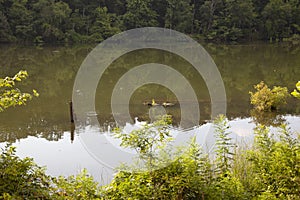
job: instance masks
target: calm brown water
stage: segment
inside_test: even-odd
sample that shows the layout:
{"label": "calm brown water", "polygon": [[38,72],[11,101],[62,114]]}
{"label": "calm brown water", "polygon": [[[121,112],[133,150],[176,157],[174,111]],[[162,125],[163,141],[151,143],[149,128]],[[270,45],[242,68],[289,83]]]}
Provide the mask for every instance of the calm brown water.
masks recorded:
{"label": "calm brown water", "polygon": [[[23,138],[28,138],[33,141],[36,137],[40,142],[51,141],[56,141],[58,146],[64,138],[70,138],[69,108],[68,104],[72,97],[72,90],[76,74],[83,60],[93,48],[92,46],[60,47],[8,46],[0,46],[0,77],[11,76],[25,68],[31,76],[18,87],[25,91],[35,89],[40,93],[40,97],[33,100],[24,107],[11,108],[0,114],[0,142],[14,142]],[[287,86],[291,92],[300,78],[300,46],[293,46],[285,44],[252,44],[250,45],[204,45],[214,60],[222,76],[226,90],[227,100],[227,116],[231,119],[237,118],[241,119],[250,117],[249,91],[253,89],[253,85],[263,80],[270,86],[274,85]],[[184,60],[167,53],[151,50],[145,50],[122,56],[107,69],[104,76],[99,83],[96,96],[96,109],[99,123],[105,127],[114,121],[110,106],[111,96],[114,86],[123,74],[135,66],[151,62],[155,62],[171,66],[186,77],[196,92],[198,102],[186,102],[190,103],[199,103],[201,112],[201,124],[210,119],[210,97],[206,86],[200,75]],[[167,101],[177,103],[176,96],[165,87],[157,85],[146,85],[135,91],[130,101],[130,113],[132,118],[137,117],[141,120],[148,120],[149,107],[143,105],[143,101],[149,101],[153,98],[160,103]],[[290,98],[288,105],[282,109],[281,114],[300,116],[300,102]],[[173,107],[167,109],[167,113],[174,115],[174,125],[180,120],[180,108],[178,104]],[[41,159],[41,163],[52,165],[47,161]],[[271,119],[275,116],[265,116],[265,120]],[[58,147],[65,150],[72,147],[62,147]],[[52,146],[48,151],[55,151]],[[20,145],[26,143],[21,140]],[[156,58],[154,61],[148,58]]]}
{"label": "calm brown water", "polygon": [[[20,138],[25,138],[29,135],[38,135],[49,140],[57,140],[62,136],[63,132],[70,129],[68,103],[72,97],[72,88],[77,71],[84,59],[93,48],[89,46],[69,47],[38,47],[0,46],[0,77],[11,76],[22,69],[26,69],[30,76],[20,87],[25,91],[34,88],[40,93],[40,97],[35,99],[25,107],[12,108],[0,114],[0,141],[13,141]],[[227,114],[229,118],[244,118],[250,116],[249,91],[253,89],[253,85],[263,80],[270,85],[278,85],[287,86],[291,91],[300,76],[300,47],[284,45],[256,44],[258,45],[234,45],[226,46],[206,45],[205,47],[216,63],[222,76],[226,90],[227,100]],[[154,62],[147,58],[156,58],[155,62],[159,62],[173,67],[186,77],[190,82],[197,95],[201,112],[201,122],[210,119],[210,98],[205,84],[200,75],[185,61],[169,54],[151,50],[146,50],[132,54],[128,54],[120,58],[112,65],[106,71],[98,86],[96,97],[96,108],[100,125],[113,121],[110,105],[111,95],[115,84],[124,73],[135,66],[145,63]],[[148,85],[138,89],[133,95],[130,102],[130,110],[132,118],[137,117],[141,120],[148,120],[148,107],[143,105],[143,101],[150,101],[153,97],[157,102],[170,101],[176,103],[177,99],[168,89],[158,85]],[[300,113],[300,104],[291,99],[282,112],[289,114],[296,115]],[[180,108],[176,105],[166,111],[173,115],[176,121],[180,120]]]}

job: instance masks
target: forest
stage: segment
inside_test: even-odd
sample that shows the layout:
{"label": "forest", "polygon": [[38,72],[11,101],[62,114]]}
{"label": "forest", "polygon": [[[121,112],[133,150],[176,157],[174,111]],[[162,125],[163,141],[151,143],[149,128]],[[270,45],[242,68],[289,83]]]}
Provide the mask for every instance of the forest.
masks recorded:
{"label": "forest", "polygon": [[13,42],[24,43],[93,43],[100,42],[109,37],[119,32],[134,28],[155,26],[173,29],[190,35],[197,39],[218,43],[259,41],[260,40],[274,42],[274,41],[295,40],[300,40],[300,2],[297,0],[87,0],[89,1],[80,0],[0,0],[0,43],[7,43]]}

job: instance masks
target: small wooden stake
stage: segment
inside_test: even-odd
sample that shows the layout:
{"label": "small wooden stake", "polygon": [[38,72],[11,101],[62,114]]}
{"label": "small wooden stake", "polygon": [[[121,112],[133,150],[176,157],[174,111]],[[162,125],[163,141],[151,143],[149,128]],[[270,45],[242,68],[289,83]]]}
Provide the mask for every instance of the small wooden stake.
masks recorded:
{"label": "small wooden stake", "polygon": [[71,127],[69,128],[71,128],[70,135],[71,143],[73,143],[75,134],[75,124],[73,123],[71,123]]}
{"label": "small wooden stake", "polygon": [[73,110],[73,106],[72,101],[69,102],[70,110],[70,115],[71,123],[74,123],[74,119]]}
{"label": "small wooden stake", "polygon": [[70,131],[71,135],[71,143],[73,143],[74,139],[75,126],[74,121],[73,105],[72,101],[71,100],[69,103],[70,113],[71,127],[71,133]]}

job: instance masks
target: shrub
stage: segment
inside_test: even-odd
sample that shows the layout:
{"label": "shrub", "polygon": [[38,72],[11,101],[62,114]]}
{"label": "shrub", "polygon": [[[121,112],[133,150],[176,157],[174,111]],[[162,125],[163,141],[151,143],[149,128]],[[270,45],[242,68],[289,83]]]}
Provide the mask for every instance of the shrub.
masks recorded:
{"label": "shrub", "polygon": [[118,128],[114,130],[114,137],[120,139],[121,139],[121,146],[126,148],[130,148],[134,150],[138,153],[140,159],[145,160],[148,167],[153,168],[155,160],[156,160],[157,152],[165,146],[168,142],[172,140],[169,129],[172,122],[172,116],[166,115],[159,118],[159,119],[151,124],[144,124],[139,130],[134,130],[128,134],[123,132]]}
{"label": "shrub", "polygon": [[49,189],[51,186],[51,178],[45,174],[45,169],[36,165],[31,158],[27,158],[21,159],[15,155],[15,147],[7,146],[3,149],[1,149],[0,162],[0,199],[4,198],[5,199],[50,199],[50,194]]}
{"label": "shrub", "polygon": [[172,122],[170,116],[164,116],[151,124],[145,124],[142,128],[135,130],[128,134],[123,133],[118,129],[114,135],[122,140],[121,146],[131,148],[136,150],[139,156],[145,163],[149,167],[147,171],[134,170],[134,166],[130,168],[126,167],[120,170],[114,178],[111,184],[103,188],[103,198],[106,199],[201,199],[205,194],[206,188],[210,179],[210,167],[207,156],[203,155],[201,149],[196,143],[195,137],[188,147],[179,149],[175,155],[170,155],[164,147],[172,138],[169,132],[169,126]]}
{"label": "shrub", "polygon": [[276,139],[271,134],[269,128],[262,126],[258,126],[255,130],[255,137],[254,148],[248,151],[248,159],[252,164],[254,174],[252,178],[255,180],[255,184],[260,187],[256,192],[258,199],[276,199],[291,199],[300,199],[299,195],[300,193],[300,169],[299,165],[300,157],[300,146],[299,139],[294,138],[294,137],[286,126],[287,125],[282,125]]}
{"label": "shrub", "polygon": [[180,155],[176,156],[170,164],[162,168],[157,169],[150,172],[149,171],[143,172],[129,172],[125,170],[119,171],[111,183],[103,188],[103,199],[178,199],[193,199],[198,200],[205,196],[208,189],[210,178],[210,166],[207,157],[202,154],[200,148],[193,139],[188,148],[183,149]]}
{"label": "shrub", "polygon": [[288,90],[286,87],[274,86],[272,90],[271,90],[263,81],[253,87],[256,89],[256,92],[249,92],[251,96],[250,99],[252,105],[254,105],[255,109],[259,110],[260,111],[269,111],[273,110],[278,109],[280,105],[286,104],[287,97],[289,96]]}
{"label": "shrub", "polygon": [[100,188],[97,182],[84,170],[76,176],[71,176],[66,178],[62,177],[57,178],[46,175],[45,169],[36,165],[31,158],[20,159],[15,153],[16,152],[15,147],[8,145],[1,151],[0,160],[0,199],[12,199],[16,200],[27,199],[73,199],[100,199]]}
{"label": "shrub", "polygon": [[84,169],[81,173],[76,176],[70,176],[66,178],[61,176],[59,178],[55,179],[54,180],[55,187],[53,187],[54,195],[53,194],[53,199],[69,200],[92,199],[100,199],[100,190],[97,182],[95,181],[94,181],[93,177],[88,174],[86,169]]}
{"label": "shrub", "polygon": [[[154,123],[158,126],[146,124],[140,129],[130,133],[128,138],[124,134],[118,133],[124,145],[136,149],[142,155],[142,159],[150,166],[157,166],[168,161],[168,165],[159,168],[155,168],[145,171],[133,170],[126,167],[121,168],[109,185],[100,187],[85,170],[76,176],[54,178],[46,175],[44,168],[39,167],[29,158],[20,159],[15,154],[15,148],[8,145],[1,151],[0,162],[0,199],[71,199],[101,199],[105,200],[140,199],[185,199],[192,200],[205,199],[209,200],[220,199],[246,199],[284,199],[299,200],[300,188],[300,138],[295,138],[286,125],[282,125],[278,134],[274,138],[266,126],[261,125],[256,127],[254,145],[248,150],[241,150],[237,153],[237,149],[230,140],[228,121],[223,115],[214,121],[215,133],[217,137],[215,159],[211,162],[208,155],[203,153],[195,138],[185,147],[180,148],[174,155],[170,156],[170,152],[163,151],[151,160],[146,157],[155,155],[150,149],[156,147],[151,144],[142,151],[137,143],[149,139],[146,133],[150,133],[150,136],[156,136],[160,139],[154,141],[156,145],[167,142],[171,136],[164,128],[169,124],[168,117]],[[164,134],[162,138],[159,133]],[[139,137],[145,139],[140,141]]]}
{"label": "shrub", "polygon": [[141,151],[138,145],[144,140],[148,141],[153,136],[158,136],[159,140],[153,141],[157,145],[167,142],[167,138],[171,136],[166,132],[162,132],[161,139],[159,132],[163,126],[169,123],[162,121],[155,122],[154,130],[152,126],[147,124],[139,130],[133,131],[126,136],[122,134],[118,133],[118,137],[122,139],[122,144],[135,149],[138,148],[138,153],[143,155],[142,157],[146,163],[156,161],[149,166],[152,166],[155,162],[155,167],[167,160],[169,164],[161,168],[144,172],[134,171],[124,168],[118,172],[111,183],[103,188],[103,198],[108,199],[198,199],[245,199],[245,190],[240,180],[231,174],[232,150],[233,145],[229,138],[228,125],[228,121],[224,116],[220,116],[215,122],[217,140],[216,161],[216,168],[211,164],[208,155],[203,154],[202,150],[196,142],[196,138],[193,138],[189,145],[180,149],[175,155],[170,157],[166,156],[158,155],[155,160],[148,160],[147,155],[152,157],[153,153],[144,153],[153,148],[152,144]]}

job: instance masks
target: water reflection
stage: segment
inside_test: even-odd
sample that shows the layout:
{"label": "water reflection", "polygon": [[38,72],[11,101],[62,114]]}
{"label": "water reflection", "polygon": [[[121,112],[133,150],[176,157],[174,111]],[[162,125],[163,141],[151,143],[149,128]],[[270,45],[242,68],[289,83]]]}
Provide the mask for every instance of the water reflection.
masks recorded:
{"label": "water reflection", "polygon": [[282,124],[286,122],[285,118],[284,118],[283,114],[277,111],[268,112],[260,111],[256,109],[251,109],[250,113],[255,123],[255,124],[259,125],[260,124],[265,126],[269,126],[278,127],[282,125]]}
{"label": "water reflection", "polygon": [[[36,136],[55,141],[60,140],[66,131],[70,132],[69,100],[71,100],[74,78],[83,60],[94,47],[88,46],[60,47],[52,46],[38,48],[31,46],[0,46],[0,77],[11,75],[22,69],[26,69],[30,76],[20,88],[25,91],[35,87],[41,96],[31,102],[25,107],[12,108],[0,114],[0,141],[8,141],[12,142],[30,136]],[[248,91],[253,89],[253,85],[263,80],[270,86],[275,85],[287,86],[291,91],[300,76],[300,49],[294,46],[257,44],[255,45],[208,45],[204,46],[214,59],[221,73],[226,88],[227,98],[227,115],[230,119],[239,118],[251,117]],[[112,91],[116,83],[123,74],[134,67],[151,61],[171,66],[187,78],[196,92],[198,102],[190,102],[186,100],[187,104],[196,103],[200,105],[200,125],[210,120],[211,108],[209,95],[204,81],[186,61],[171,54],[150,50],[145,50],[137,53],[125,55],[115,61],[105,72],[105,76],[100,81],[96,96],[96,116],[92,113],[87,113],[84,120],[83,127],[98,121],[104,131],[108,124],[114,122],[110,105]],[[131,97],[129,108],[132,119],[137,116],[141,120],[149,120],[149,108],[143,105],[143,101],[151,101],[153,97],[158,102],[178,102],[176,96],[167,88],[157,85],[148,84],[137,89]],[[300,111],[300,103],[291,98],[283,111],[288,114],[299,115]],[[174,117],[174,126],[181,120],[180,106],[177,104],[173,107],[165,108],[166,112]],[[275,116],[264,116],[259,119],[260,115],[253,113],[257,121],[270,120]],[[154,61],[149,58],[157,58]]]}
{"label": "water reflection", "polygon": [[[21,156],[22,158],[26,156],[33,157],[35,161],[42,166],[47,166],[47,173],[54,176],[65,175],[70,175],[77,174],[81,169],[86,168],[102,185],[110,182],[113,176],[114,172],[113,168],[120,165],[120,162],[133,162],[128,157],[124,157],[117,153],[113,154],[112,152],[111,146],[127,153],[134,153],[127,149],[122,149],[119,145],[120,141],[113,139],[110,135],[109,131],[103,131],[98,127],[90,125],[75,131],[73,143],[71,143],[72,139],[71,132],[64,132],[59,140],[55,142],[41,138],[29,136],[12,144],[17,147],[17,155]],[[230,137],[239,145],[245,144],[250,145],[253,140],[253,129],[255,125],[252,118],[246,118],[242,119],[229,120],[230,129],[228,130],[231,132]],[[185,139],[197,135],[197,141],[203,148],[205,151],[207,143],[207,134],[213,134],[208,130],[212,130],[212,123],[207,123],[203,125],[187,131],[183,133],[175,129],[171,131],[171,135],[177,135],[184,134]],[[290,116],[284,116],[284,120],[288,123],[291,131],[296,132],[300,132],[300,117]],[[80,136],[85,134],[90,135],[97,144],[96,154],[92,149],[88,148]],[[127,124],[124,130],[128,132],[136,128],[140,127],[142,122],[138,122],[134,124]],[[276,127],[271,127],[271,132],[275,133],[277,131]],[[0,143],[0,147],[4,147],[5,143]],[[102,129],[109,129],[109,126],[108,126]]]}

